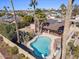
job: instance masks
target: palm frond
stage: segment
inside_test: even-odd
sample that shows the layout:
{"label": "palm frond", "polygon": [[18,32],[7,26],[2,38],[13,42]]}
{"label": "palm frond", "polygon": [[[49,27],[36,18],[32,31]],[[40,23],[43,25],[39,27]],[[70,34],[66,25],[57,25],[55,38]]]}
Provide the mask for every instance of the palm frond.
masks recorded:
{"label": "palm frond", "polygon": [[12,6],[13,10],[14,10],[13,0],[10,0],[10,2]]}
{"label": "palm frond", "polygon": [[75,0],[72,0],[72,4],[73,4]]}
{"label": "palm frond", "polygon": [[3,7],[5,11],[7,10],[5,5],[4,7]]}
{"label": "palm frond", "polygon": [[29,4],[30,7],[32,7],[32,4]]}
{"label": "palm frond", "polygon": [[29,4],[32,8],[33,5],[34,7],[38,4],[37,1],[38,0],[31,0],[31,3]]}

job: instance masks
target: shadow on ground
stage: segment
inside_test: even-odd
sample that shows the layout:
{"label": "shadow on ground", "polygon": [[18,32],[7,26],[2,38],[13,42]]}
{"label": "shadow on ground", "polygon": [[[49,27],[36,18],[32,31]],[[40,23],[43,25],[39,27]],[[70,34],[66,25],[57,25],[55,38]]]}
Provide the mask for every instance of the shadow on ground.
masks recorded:
{"label": "shadow on ground", "polygon": [[20,43],[22,42],[18,43],[17,44],[17,39],[16,35],[14,35],[11,41],[16,44],[24,50],[33,56],[37,59],[44,59],[41,57],[37,57],[39,56],[35,55],[34,51],[33,51],[27,47],[23,44]]}
{"label": "shadow on ground", "polygon": [[22,47],[21,48],[29,53],[37,59],[44,59],[41,57],[39,57],[34,54],[34,51],[33,51],[27,47],[20,43],[16,45],[20,46],[18,47]]}

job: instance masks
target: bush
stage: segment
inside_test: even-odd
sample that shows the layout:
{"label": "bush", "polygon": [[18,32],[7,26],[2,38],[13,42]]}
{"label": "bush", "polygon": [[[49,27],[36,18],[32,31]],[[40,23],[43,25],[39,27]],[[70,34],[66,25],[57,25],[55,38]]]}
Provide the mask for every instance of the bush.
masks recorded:
{"label": "bush", "polygon": [[21,29],[19,28],[23,28],[27,25],[22,21],[18,23],[18,28]]}
{"label": "bush", "polygon": [[32,24],[34,21],[33,22],[33,17],[31,16],[24,15],[26,16],[22,17],[22,22],[21,20],[18,24],[19,26],[17,27],[22,28],[26,27],[24,26],[29,26],[31,22]]}
{"label": "bush", "polygon": [[4,16],[6,14],[2,12],[1,14],[0,12],[0,17]]}
{"label": "bush", "polygon": [[14,55],[18,53],[18,49],[15,45],[15,47],[12,47],[8,48],[8,52],[12,55]]}
{"label": "bush", "polygon": [[34,33],[33,32],[29,32],[28,35],[31,40],[34,36]]}
{"label": "bush", "polygon": [[74,51],[74,56],[78,59],[79,57],[79,46],[77,46],[75,47],[73,53]]}
{"label": "bush", "polygon": [[17,13],[18,16],[24,17],[25,13],[24,15],[22,12]]}
{"label": "bush", "polygon": [[0,34],[1,34],[7,38],[10,39],[12,39],[12,37],[16,29],[14,24],[0,24]]}
{"label": "bush", "polygon": [[29,24],[33,22],[33,17],[31,16],[24,16],[23,19],[23,23],[28,26]]}
{"label": "bush", "polygon": [[[73,40],[68,43],[69,49],[67,51],[67,56],[69,54],[71,50],[72,50],[72,52],[75,58],[78,59],[79,57],[79,46],[74,47],[76,46],[74,46],[74,41]],[[72,49],[71,48],[72,46]]]}
{"label": "bush", "polygon": [[34,35],[34,33],[32,32],[28,32],[28,34],[26,34],[23,38],[24,42],[26,42],[26,43],[32,39],[33,39]]}
{"label": "bush", "polygon": [[73,45],[74,41],[72,39],[68,44],[69,47],[74,47],[74,43]]}
{"label": "bush", "polygon": [[17,59],[29,59],[27,56],[26,58],[24,54],[19,54],[19,58]]}

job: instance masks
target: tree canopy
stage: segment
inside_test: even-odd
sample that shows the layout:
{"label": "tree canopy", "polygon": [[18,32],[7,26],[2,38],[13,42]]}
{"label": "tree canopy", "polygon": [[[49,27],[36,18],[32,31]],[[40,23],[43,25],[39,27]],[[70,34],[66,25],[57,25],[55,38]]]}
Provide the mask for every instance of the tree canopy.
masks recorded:
{"label": "tree canopy", "polygon": [[44,12],[40,9],[36,9],[35,14],[39,21],[45,21],[46,20],[46,16]]}
{"label": "tree canopy", "polygon": [[73,7],[73,14],[74,16],[79,15],[79,5],[75,4]]}
{"label": "tree canopy", "polygon": [[61,12],[61,14],[65,15],[66,13],[66,8],[65,4],[61,4],[60,8]]}

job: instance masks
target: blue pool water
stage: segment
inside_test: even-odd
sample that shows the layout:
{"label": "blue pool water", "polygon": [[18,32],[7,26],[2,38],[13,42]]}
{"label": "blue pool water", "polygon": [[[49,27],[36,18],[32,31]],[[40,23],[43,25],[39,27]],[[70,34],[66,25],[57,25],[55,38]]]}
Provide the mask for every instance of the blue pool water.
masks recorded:
{"label": "blue pool water", "polygon": [[47,56],[50,54],[50,49],[51,39],[48,37],[44,36],[40,36],[38,37],[37,37],[35,41],[31,43],[31,46],[34,50],[35,55],[39,56],[40,58],[42,55]]}

